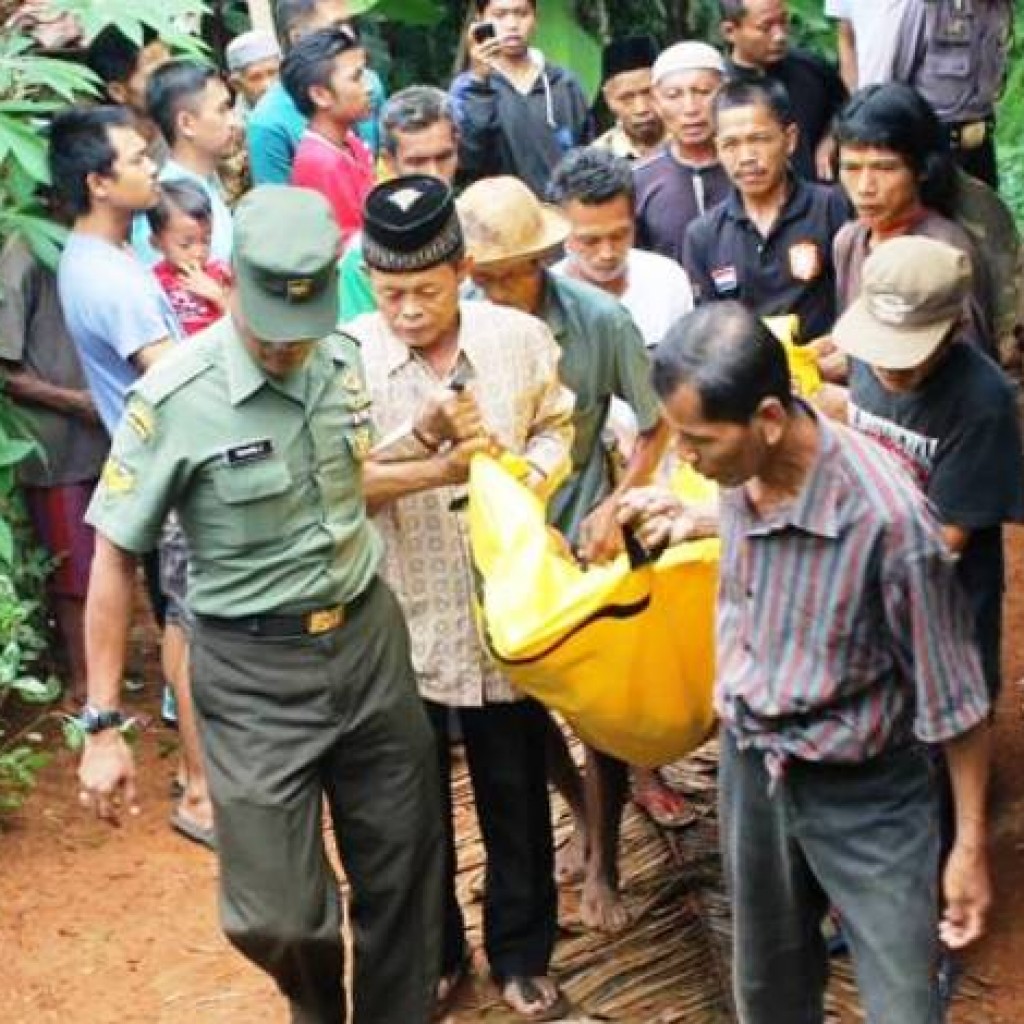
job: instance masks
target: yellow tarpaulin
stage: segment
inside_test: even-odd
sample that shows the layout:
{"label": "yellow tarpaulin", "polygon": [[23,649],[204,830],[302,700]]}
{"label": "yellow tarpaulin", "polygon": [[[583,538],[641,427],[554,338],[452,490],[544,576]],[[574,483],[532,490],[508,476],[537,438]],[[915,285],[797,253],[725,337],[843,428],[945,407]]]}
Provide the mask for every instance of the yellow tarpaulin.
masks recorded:
{"label": "yellow tarpaulin", "polygon": [[585,742],[633,764],[653,767],[682,757],[701,743],[712,727],[713,631],[718,545],[714,540],[682,545],[665,553],[654,565],[632,570],[625,555],[609,565],[582,569],[545,527],[543,504],[495,461],[482,456],[474,459],[470,477],[469,530],[478,582],[479,619],[487,647],[516,686],[565,717]]}

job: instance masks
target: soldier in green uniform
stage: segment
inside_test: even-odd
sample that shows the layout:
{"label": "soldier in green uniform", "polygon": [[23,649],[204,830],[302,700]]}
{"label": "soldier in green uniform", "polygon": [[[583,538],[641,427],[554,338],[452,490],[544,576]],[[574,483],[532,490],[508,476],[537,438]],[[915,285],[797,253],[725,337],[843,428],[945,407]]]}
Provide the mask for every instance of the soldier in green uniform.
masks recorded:
{"label": "soldier in green uniform", "polygon": [[[323,849],[321,810],[325,796],[351,889],[354,968],[353,1019],[360,1024],[424,1024],[429,1019],[439,974],[440,823],[436,759],[409,659],[408,632],[395,598],[377,576],[382,544],[365,515],[361,463],[372,447],[369,405],[356,346],[335,335],[339,234],[323,198],[304,190],[267,185],[252,192],[238,207],[231,314],[159,364],[134,389],[87,518],[97,529],[97,550],[87,608],[89,700],[83,719],[88,734],[80,768],[82,802],[110,821],[135,805],[133,756],[121,733],[118,705],[137,555],[151,549],[170,509],[177,510],[191,548],[189,603],[196,618],[193,689],[206,749],[220,855],[222,925],[233,945],[273,977],[290,1004],[292,1024],[339,1024],[346,1019],[338,891]],[[458,424],[450,406],[433,405],[413,428],[454,437]]]}

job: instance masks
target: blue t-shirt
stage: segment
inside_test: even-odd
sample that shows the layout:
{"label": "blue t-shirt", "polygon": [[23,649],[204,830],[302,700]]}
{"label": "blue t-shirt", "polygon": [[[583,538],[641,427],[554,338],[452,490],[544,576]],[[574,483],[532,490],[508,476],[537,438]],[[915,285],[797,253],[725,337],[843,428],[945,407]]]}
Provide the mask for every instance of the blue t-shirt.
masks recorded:
{"label": "blue t-shirt", "polygon": [[[179,163],[172,158],[168,158],[160,169],[158,177],[161,182],[185,179],[200,185],[206,192],[210,199],[212,210],[211,241],[211,258],[226,263],[230,263],[233,240],[233,225],[231,212],[225,200],[221,183],[217,177],[204,178]],[[147,217],[143,212],[135,216],[132,226],[131,243],[139,259],[148,267],[155,266],[163,257],[150,243],[151,231]]]}
{"label": "blue t-shirt", "polygon": [[[245,125],[250,162],[250,169],[254,185],[269,184],[288,184],[294,155],[307,124],[307,119],[298,109],[282,83],[278,81],[268,89],[251,113]],[[372,116],[355,126],[355,130],[376,157],[379,147],[378,115],[385,99],[384,88],[379,76],[371,70],[367,72],[370,87]]]}
{"label": "blue t-shirt", "polygon": [[61,256],[58,272],[58,289],[66,326],[75,346],[100,417],[107,431],[112,434],[123,413],[128,389],[141,376],[129,359],[143,348],[166,339],[181,340],[182,334],[169,300],[154,277],[127,248],[114,245],[96,236],[71,232]]}

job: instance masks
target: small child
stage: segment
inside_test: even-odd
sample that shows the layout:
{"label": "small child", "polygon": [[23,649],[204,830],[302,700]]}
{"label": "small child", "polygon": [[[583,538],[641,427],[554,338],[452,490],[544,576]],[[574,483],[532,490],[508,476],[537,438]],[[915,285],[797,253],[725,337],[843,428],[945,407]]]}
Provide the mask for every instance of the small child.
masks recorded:
{"label": "small child", "polygon": [[152,270],[169,299],[185,334],[190,336],[208,327],[223,316],[227,306],[227,290],[231,283],[231,271],[222,261],[210,259],[212,223],[212,206],[208,195],[202,186],[185,178],[161,183],[161,200],[147,213],[153,247],[164,257]]}

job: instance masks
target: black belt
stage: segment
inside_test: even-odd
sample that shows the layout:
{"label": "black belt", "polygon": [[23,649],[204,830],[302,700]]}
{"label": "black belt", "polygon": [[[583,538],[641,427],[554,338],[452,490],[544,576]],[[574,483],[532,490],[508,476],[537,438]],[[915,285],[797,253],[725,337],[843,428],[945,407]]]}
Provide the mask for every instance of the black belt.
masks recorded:
{"label": "black belt", "polygon": [[328,606],[300,613],[288,614],[264,614],[233,618],[209,615],[197,615],[196,619],[203,627],[256,637],[295,637],[324,634],[340,628],[367,598],[373,588],[372,583],[348,603]]}

